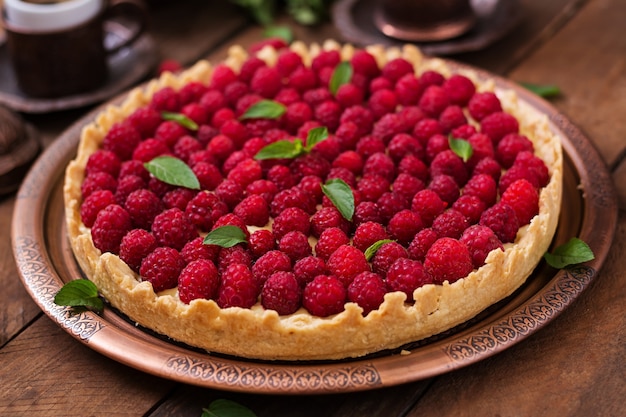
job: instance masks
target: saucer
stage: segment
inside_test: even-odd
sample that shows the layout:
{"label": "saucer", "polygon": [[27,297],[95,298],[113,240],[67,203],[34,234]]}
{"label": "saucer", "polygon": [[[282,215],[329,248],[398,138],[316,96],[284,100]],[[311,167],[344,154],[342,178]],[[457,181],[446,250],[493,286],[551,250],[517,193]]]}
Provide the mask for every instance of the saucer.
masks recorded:
{"label": "saucer", "polygon": [[[472,6],[477,18],[475,26],[463,35],[451,39],[433,42],[413,42],[425,53],[431,55],[447,55],[464,52],[476,51],[484,48],[501,38],[508,33],[520,22],[522,17],[520,0],[472,0]],[[378,0],[339,0],[333,5],[332,14],[333,21],[336,27],[345,40],[361,47],[373,44],[392,45],[406,44],[406,41],[385,36],[374,24],[375,7]]]}
{"label": "saucer", "polygon": [[[26,113],[45,113],[82,107],[104,101],[130,87],[157,66],[158,58],[155,42],[149,34],[144,34],[132,44],[113,53],[108,57],[109,69],[109,76],[107,82],[100,88],[84,93],[58,98],[36,98],[27,95],[20,90],[12,67],[9,61],[8,50],[6,43],[0,43],[0,104],[5,104],[14,110]],[[122,42],[130,36],[130,30],[123,25],[113,22],[108,22],[105,26],[105,44],[110,45],[115,45]]]}

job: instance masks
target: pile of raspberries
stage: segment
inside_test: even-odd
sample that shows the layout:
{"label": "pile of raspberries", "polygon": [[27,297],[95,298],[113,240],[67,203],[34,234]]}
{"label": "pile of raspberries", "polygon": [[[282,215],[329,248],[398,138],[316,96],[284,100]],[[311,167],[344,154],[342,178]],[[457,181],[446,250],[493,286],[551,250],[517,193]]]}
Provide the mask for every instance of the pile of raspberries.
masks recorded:
{"label": "pile of raspberries", "polygon": [[[538,213],[539,190],[550,181],[547,166],[533,152],[533,143],[519,132],[518,120],[504,111],[497,96],[490,92],[477,92],[473,81],[460,74],[445,77],[432,69],[417,75],[412,64],[403,58],[391,59],[380,69],[371,53],[358,49],[350,60],[352,78],[332,92],[328,85],[341,58],[336,50],[321,51],[307,67],[297,53],[283,47],[274,67],[255,56],[248,57],[238,73],[222,63],[214,68],[209,84],[190,82],[177,91],[167,86],[156,92],[150,102],[110,128],[101,147],[87,160],[80,215],[99,251],[116,253],[142,280],[151,282],[155,292],[177,287],[180,299],[186,304],[197,298],[212,299],[221,307],[250,307],[258,303],[285,316],[303,307],[312,315],[324,317],[343,311],[345,302],[357,302],[365,315],[381,306],[387,292],[400,291],[412,302],[414,289],[427,284],[452,283],[484,264],[487,253],[515,240],[517,231]],[[143,164],[162,154],[180,158],[194,171],[202,190],[172,186],[150,175]],[[255,155],[268,144],[281,140],[307,137],[309,130],[322,126],[327,128],[330,136],[296,159],[255,160]],[[348,221],[323,193],[321,185],[336,177],[352,187],[355,214]],[[203,235],[224,225],[237,225],[244,233],[247,241],[228,248],[203,243]],[[262,99],[282,103],[287,110],[278,118],[243,119],[244,112]],[[465,160],[450,148],[450,137],[467,141],[473,152]],[[163,112],[179,113],[198,124],[195,130],[163,117]],[[364,252],[378,241],[379,249],[367,257]]]}

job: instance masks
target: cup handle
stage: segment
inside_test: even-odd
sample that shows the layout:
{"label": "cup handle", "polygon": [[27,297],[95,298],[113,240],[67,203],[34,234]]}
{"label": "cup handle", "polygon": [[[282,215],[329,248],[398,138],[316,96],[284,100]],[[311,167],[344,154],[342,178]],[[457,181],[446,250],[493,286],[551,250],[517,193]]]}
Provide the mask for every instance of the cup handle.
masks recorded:
{"label": "cup handle", "polygon": [[148,23],[148,12],[145,3],[140,0],[110,0],[109,5],[104,14],[104,21],[111,20],[117,17],[123,17],[137,24],[132,33],[128,38],[112,47],[106,49],[107,54],[112,54],[129,45],[136,41],[146,30]]}

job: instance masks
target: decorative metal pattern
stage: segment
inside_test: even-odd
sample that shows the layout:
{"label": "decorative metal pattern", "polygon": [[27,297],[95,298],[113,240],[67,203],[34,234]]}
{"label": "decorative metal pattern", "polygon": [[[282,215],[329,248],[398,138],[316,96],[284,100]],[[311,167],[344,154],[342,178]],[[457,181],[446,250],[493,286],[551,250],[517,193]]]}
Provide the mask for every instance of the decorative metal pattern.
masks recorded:
{"label": "decorative metal pattern", "polygon": [[548,290],[539,298],[533,301],[518,311],[513,313],[500,322],[488,327],[446,346],[444,351],[454,361],[459,362],[472,361],[479,356],[484,356],[490,352],[495,352],[532,333],[552,319],[573,301],[592,280],[596,273],[595,269],[585,266],[580,266],[575,268],[566,269],[560,272],[554,286]]}
{"label": "decorative metal pattern", "polygon": [[370,364],[360,364],[356,366],[348,364],[343,367],[328,367],[324,366],[316,367],[288,367],[272,366],[264,367],[258,364],[252,364],[248,366],[244,363],[230,363],[214,358],[208,361],[188,356],[171,356],[166,363],[166,368],[169,373],[179,376],[190,377],[196,380],[208,380],[231,387],[235,386],[246,387],[252,389],[269,388],[274,391],[282,390],[294,392],[321,391],[332,391],[343,390],[361,386],[373,387],[382,384],[381,377],[375,367]]}

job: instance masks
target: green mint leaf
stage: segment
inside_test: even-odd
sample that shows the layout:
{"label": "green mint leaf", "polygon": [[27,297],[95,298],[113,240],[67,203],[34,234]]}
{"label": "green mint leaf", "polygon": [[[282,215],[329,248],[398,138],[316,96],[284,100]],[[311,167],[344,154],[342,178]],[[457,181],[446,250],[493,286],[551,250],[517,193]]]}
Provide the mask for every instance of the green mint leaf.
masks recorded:
{"label": "green mint leaf", "polygon": [[200,189],[200,183],[196,176],[189,166],[179,159],[171,156],[161,156],[155,158],[148,162],[144,163],[145,168],[155,177],[161,181],[171,185],[183,187],[198,190]]}
{"label": "green mint leaf", "polygon": [[296,138],[295,140],[282,140],[271,143],[264,147],[253,157],[258,160],[273,159],[293,159],[303,154],[305,150],[301,140]]}
{"label": "green mint leaf", "polygon": [[103,302],[98,296],[98,291],[96,285],[91,281],[84,279],[78,279],[66,283],[57,293],[54,298],[55,304],[63,306],[70,306],[79,309],[92,309],[100,313],[103,309]]}
{"label": "green mint leaf", "polygon": [[543,85],[528,83],[521,83],[522,86],[532,92],[542,97],[547,98],[558,96],[561,92],[558,86],[554,85]]}
{"label": "green mint leaf", "polygon": [[202,417],[257,417],[255,413],[248,408],[234,401],[225,399],[219,399],[212,401],[208,408],[203,409]]}
{"label": "green mint leaf", "polygon": [[217,228],[208,233],[204,238],[203,243],[206,244],[216,245],[225,248],[229,248],[241,243],[245,243],[247,242],[245,233],[237,226],[229,225],[225,225]]}
{"label": "green mint leaf", "polygon": [[292,30],[287,26],[270,26],[266,27],[263,34],[265,38],[279,38],[284,40],[288,44],[293,41],[294,37]]}
{"label": "green mint leaf", "polygon": [[329,89],[331,94],[335,95],[340,87],[345,84],[349,83],[352,77],[353,70],[352,66],[349,62],[343,61],[337,65],[332,74],[329,84]]}
{"label": "green mint leaf", "polygon": [[317,128],[310,129],[307,135],[305,150],[306,152],[310,152],[316,144],[328,138],[328,129],[325,127],[315,127]]}
{"label": "green mint leaf", "polygon": [[595,257],[591,249],[585,242],[578,238],[572,238],[566,243],[558,247],[551,253],[545,253],[544,258],[549,265],[557,269],[561,269],[565,267],[593,260]]}
{"label": "green mint leaf", "polygon": [[371,259],[375,254],[384,244],[394,242],[393,240],[388,239],[385,239],[374,242],[371,246],[366,249],[365,253],[364,253],[367,260],[368,261],[372,260]]}
{"label": "green mint leaf", "polygon": [[186,128],[194,131],[198,130],[198,125],[192,120],[185,115],[180,113],[168,112],[165,111],[161,113],[162,118],[165,120],[173,121]]}
{"label": "green mint leaf", "polygon": [[334,178],[329,180],[321,186],[323,193],[329,198],[345,219],[351,221],[354,213],[355,205],[353,192],[349,185],[340,179]]}
{"label": "green mint leaf", "polygon": [[286,107],[282,104],[278,102],[271,100],[264,99],[259,101],[248,108],[244,114],[240,118],[241,120],[248,119],[260,118],[265,119],[277,119],[281,117],[286,111]]}
{"label": "green mint leaf", "polygon": [[448,141],[450,148],[456,155],[462,158],[463,162],[467,162],[471,157],[473,153],[473,149],[471,145],[467,140],[463,139],[455,138],[450,134]]}

